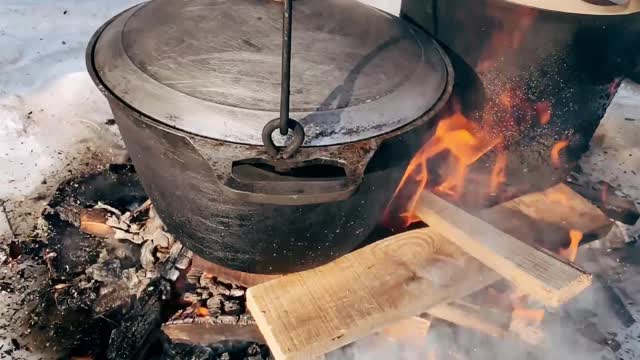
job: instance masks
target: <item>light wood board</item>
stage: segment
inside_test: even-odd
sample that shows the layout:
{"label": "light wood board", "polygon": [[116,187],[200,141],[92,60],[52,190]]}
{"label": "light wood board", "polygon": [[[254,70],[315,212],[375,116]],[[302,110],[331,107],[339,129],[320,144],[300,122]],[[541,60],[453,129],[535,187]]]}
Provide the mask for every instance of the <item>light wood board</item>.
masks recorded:
{"label": "light wood board", "polygon": [[416,214],[431,227],[438,232],[514,284],[524,292],[550,306],[556,307],[572,298],[591,284],[591,276],[581,269],[567,261],[543,249],[534,247],[519,240],[477,217],[472,215],[430,192],[424,192],[416,205]]}
{"label": "light wood board", "polygon": [[497,280],[499,276],[493,271],[460,251],[443,237],[431,229],[421,229],[406,232],[375,243],[344,256],[326,265],[310,270],[293,274],[249,288],[247,292],[247,304],[276,360],[295,359],[308,359],[341,347],[373,332],[394,324],[398,321],[423,312],[432,306],[458,298],[480,289]]}

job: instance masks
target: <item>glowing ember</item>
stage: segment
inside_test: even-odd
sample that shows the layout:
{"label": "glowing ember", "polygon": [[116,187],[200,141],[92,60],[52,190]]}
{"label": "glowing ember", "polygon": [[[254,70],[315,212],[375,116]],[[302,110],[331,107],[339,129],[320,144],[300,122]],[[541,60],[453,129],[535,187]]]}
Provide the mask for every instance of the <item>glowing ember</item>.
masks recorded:
{"label": "glowing ember", "polygon": [[583,237],[583,233],[577,230],[572,229],[569,231],[570,243],[568,248],[559,250],[559,254],[564,257],[571,261],[575,261],[577,255],[579,243],[580,243]]}
{"label": "glowing ember", "polygon": [[551,105],[548,101],[544,101],[535,105],[535,109],[537,113],[540,125],[545,125],[549,123],[551,119]]}
{"label": "glowing ember", "polygon": [[551,157],[552,163],[555,167],[559,167],[561,166],[560,155],[560,151],[561,151],[565,148],[566,148],[570,141],[566,140],[562,140],[553,145],[553,146],[551,150]]}
{"label": "glowing ember", "polygon": [[195,312],[196,312],[196,315],[200,317],[205,317],[209,316],[209,312],[207,308],[205,307],[198,307]]}

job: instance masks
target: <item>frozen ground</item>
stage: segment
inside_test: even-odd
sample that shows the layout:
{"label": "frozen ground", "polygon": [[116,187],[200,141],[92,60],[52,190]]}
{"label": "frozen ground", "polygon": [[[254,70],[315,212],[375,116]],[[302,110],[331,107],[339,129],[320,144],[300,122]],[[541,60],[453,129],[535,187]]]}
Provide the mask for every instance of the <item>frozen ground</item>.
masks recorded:
{"label": "frozen ground", "polygon": [[[68,175],[65,170],[78,171],[87,163],[87,159],[93,159],[119,156],[122,148],[115,127],[106,125],[105,121],[111,117],[106,101],[93,85],[85,69],[84,53],[87,42],[95,30],[114,14],[138,2],[134,0],[0,0],[0,200],[21,199],[27,201],[38,192],[46,192],[63,177]],[[19,217],[23,212],[16,209],[10,212],[10,217]],[[16,231],[24,230],[18,223]],[[74,162],[80,155],[85,159]],[[46,179],[48,186],[41,183]]]}
{"label": "frozen ground", "polygon": [[[111,16],[139,1],[133,0],[0,0],[0,201],[8,211],[14,232],[20,235],[28,231],[42,204],[55,185],[68,176],[121,157],[123,150],[116,128],[105,123],[111,116],[106,102],[93,85],[85,69],[84,54],[86,43],[95,30]],[[637,173],[640,167],[640,86],[626,81],[616,97],[594,139],[593,147],[580,164],[596,180],[605,180],[629,193],[635,199],[640,199],[640,180]],[[598,285],[575,300],[593,313],[592,320],[616,335],[605,333],[621,343],[622,349],[615,355],[592,344],[577,351],[573,343],[559,343],[554,354],[567,359],[600,359],[604,354],[627,360],[640,358],[640,324],[636,323],[628,328],[617,323],[608,308],[602,286]],[[10,339],[15,338],[22,342],[20,322],[29,308],[15,308],[15,303],[26,293],[8,294],[0,289],[0,353],[12,345]],[[611,270],[615,275],[612,282],[616,289],[626,289],[622,297],[630,304],[640,304],[640,287],[637,268],[621,266]],[[11,232],[0,207],[0,246]],[[518,358],[518,350],[495,348],[494,356],[499,353],[506,358]],[[358,359],[387,358],[390,354],[361,351]],[[11,356],[16,359],[40,359],[40,354],[19,351]],[[633,318],[640,321],[640,313],[631,305]],[[636,228],[627,229],[632,237],[639,234]],[[20,269],[0,269],[12,273]],[[441,334],[442,341],[446,341],[446,334]],[[41,269],[28,270],[38,274]]]}
{"label": "frozen ground", "polygon": [[[138,2],[131,0],[0,0],[0,203],[7,209],[14,229],[19,235],[31,228],[44,199],[58,182],[72,174],[122,156],[122,146],[115,127],[106,125],[105,121],[111,117],[106,101],[93,85],[85,69],[84,53],[87,42],[95,30],[114,14]],[[3,352],[13,347],[11,339],[15,339],[24,346],[21,323],[30,309],[15,306],[28,294],[38,278],[46,280],[46,272],[24,263],[27,273],[41,274],[20,285],[20,291],[10,293],[0,289],[0,358],[15,359],[39,359],[41,354],[21,350],[8,355]],[[0,275],[4,280],[19,279],[17,273],[24,273],[25,269],[0,268]],[[5,217],[0,208],[0,243],[5,241],[10,230]]]}

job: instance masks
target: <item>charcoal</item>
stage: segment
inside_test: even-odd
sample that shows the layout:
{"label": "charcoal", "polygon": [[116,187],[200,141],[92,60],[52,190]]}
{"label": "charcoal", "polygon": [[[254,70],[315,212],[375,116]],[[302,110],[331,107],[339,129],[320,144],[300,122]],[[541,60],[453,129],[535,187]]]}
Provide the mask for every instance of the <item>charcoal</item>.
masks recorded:
{"label": "charcoal", "polygon": [[230,294],[230,290],[225,287],[224,285],[217,283],[212,283],[209,287],[210,291],[215,295],[217,294],[229,296]]}
{"label": "charcoal", "polygon": [[124,282],[129,290],[131,294],[135,294],[136,291],[140,282],[140,280],[137,275],[135,269],[127,269],[122,272],[122,276],[121,277]]}
{"label": "charcoal", "polygon": [[163,231],[159,229],[158,229],[153,236],[151,241],[153,242],[154,246],[159,247],[169,248],[171,244],[170,238],[169,238],[168,234]]}
{"label": "charcoal", "polygon": [[202,273],[199,279],[199,285],[202,287],[206,287],[210,286],[213,282],[213,279],[210,274]]}
{"label": "charcoal", "polygon": [[142,265],[144,269],[151,270],[155,268],[156,260],[153,253],[155,247],[152,241],[148,241],[144,243],[141,249],[141,253],[140,260]]}
{"label": "charcoal", "polygon": [[183,294],[182,299],[190,303],[195,303],[201,300],[202,298],[200,294],[187,292]]}
{"label": "charcoal", "polygon": [[122,308],[129,305],[130,299],[130,294],[128,286],[123,280],[119,282],[113,283],[107,285],[103,285],[100,289],[99,296],[94,305],[94,311],[98,314],[102,314],[107,313],[119,308]]}
{"label": "charcoal", "polygon": [[240,288],[233,288],[232,290],[231,288],[229,295],[233,297],[240,297],[244,296],[245,290]]}
{"label": "charcoal", "polygon": [[100,282],[104,282],[115,281],[121,278],[122,274],[120,263],[120,261],[116,259],[111,259],[101,262],[91,265],[86,271],[87,275],[95,280]]}
{"label": "charcoal", "polygon": [[240,315],[243,311],[241,307],[240,302],[236,300],[228,300],[223,302],[223,306],[224,312],[227,315]]}
{"label": "charcoal", "polygon": [[226,315],[222,315],[217,317],[217,318],[221,323],[228,324],[237,324],[239,319],[239,317],[238,316]]}
{"label": "charcoal", "polygon": [[207,308],[211,311],[215,310],[219,310],[222,308],[224,299],[222,296],[218,295],[214,295],[214,296],[208,299],[206,303],[207,304]]}

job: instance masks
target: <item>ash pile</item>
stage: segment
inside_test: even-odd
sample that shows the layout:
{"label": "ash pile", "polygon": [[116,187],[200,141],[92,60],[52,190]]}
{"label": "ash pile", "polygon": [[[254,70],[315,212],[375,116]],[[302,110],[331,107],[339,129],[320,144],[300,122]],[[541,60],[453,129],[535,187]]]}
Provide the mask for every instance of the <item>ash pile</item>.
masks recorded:
{"label": "ash pile", "polygon": [[[50,353],[58,358],[93,359],[235,359],[258,360],[270,358],[269,351],[245,307],[245,288],[226,282],[191,266],[192,253],[182,246],[165,228],[146,195],[131,165],[111,165],[104,171],[62,183],[48,204],[30,240],[14,242],[0,253],[4,271],[0,278],[0,287],[5,293],[20,294],[13,309],[4,309],[3,312],[15,312],[3,319],[15,318],[18,312],[25,314],[20,319],[25,329],[10,340],[5,349],[0,349],[0,358],[35,359],[34,354]],[[35,350],[21,344],[23,338],[28,338]]]}

